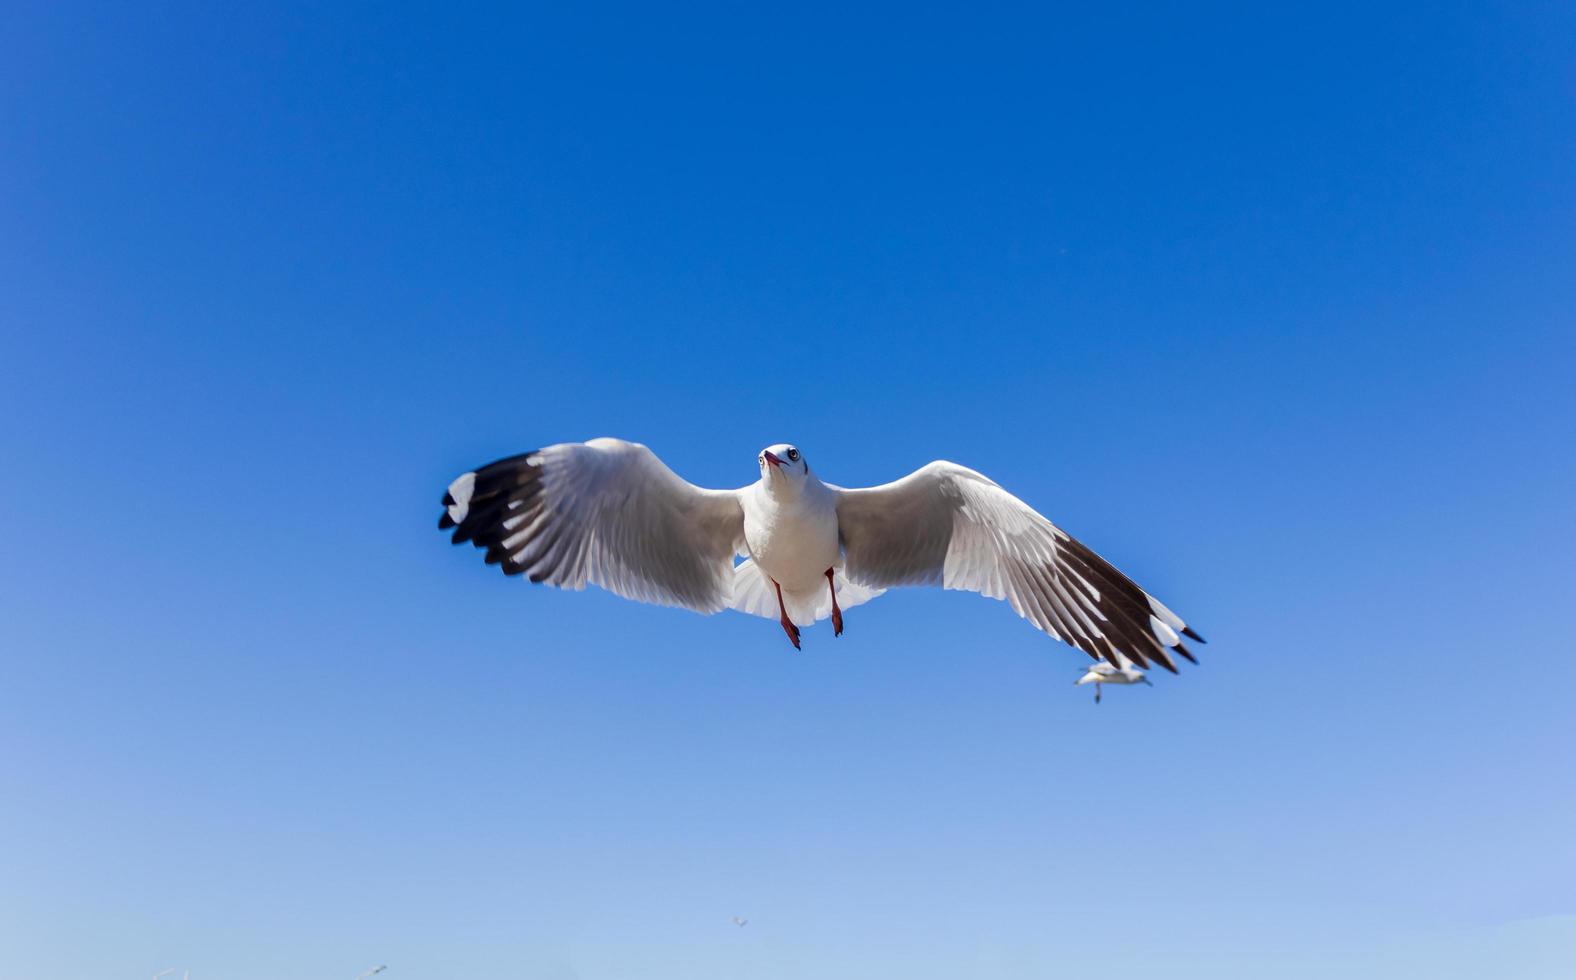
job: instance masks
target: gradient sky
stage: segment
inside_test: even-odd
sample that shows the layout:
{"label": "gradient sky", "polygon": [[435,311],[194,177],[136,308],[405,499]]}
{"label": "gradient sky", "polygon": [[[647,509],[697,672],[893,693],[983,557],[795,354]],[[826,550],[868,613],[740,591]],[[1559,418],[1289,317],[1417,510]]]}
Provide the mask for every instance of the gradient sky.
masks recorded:
{"label": "gradient sky", "polygon": [[[0,681],[0,979],[100,980],[189,967],[194,979],[350,978],[377,962],[403,978],[877,978],[1565,978],[1576,959],[1576,654],[1569,648],[1576,572],[1576,16],[1569,4],[1265,4],[975,10],[545,5],[537,9],[10,3],[0,55]],[[902,591],[851,611],[844,638],[817,626],[796,654],[773,623],[726,612],[712,618],[506,580],[434,530],[442,488],[461,470],[535,446],[605,435],[641,440],[702,486],[750,483],[760,446],[794,440],[831,482],[882,483],[939,456],[981,469],[1111,559],[1209,636],[1200,666],[1094,703],[1073,681],[1086,661],[994,603],[959,593]]]}

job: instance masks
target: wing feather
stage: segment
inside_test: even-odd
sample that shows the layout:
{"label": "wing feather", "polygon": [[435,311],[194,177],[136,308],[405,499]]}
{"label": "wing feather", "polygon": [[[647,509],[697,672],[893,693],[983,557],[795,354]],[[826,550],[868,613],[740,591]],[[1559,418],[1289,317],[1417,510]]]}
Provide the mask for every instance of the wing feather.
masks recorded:
{"label": "wing feather", "polygon": [[727,607],[732,595],[734,554],[743,541],[743,511],[736,492],[700,489],[679,478],[645,446],[616,439],[599,439],[584,443],[561,444],[503,459],[456,478],[444,497],[440,529],[454,528],[452,540],[485,549],[485,563],[501,565],[504,573],[573,590],[590,583],[635,600],[713,612]]}
{"label": "wing feather", "polygon": [[1175,673],[1174,653],[1194,661],[1179,636],[1204,641],[1188,625],[1109,563],[983,475],[954,463],[936,461],[900,480],[876,488],[835,489],[848,581],[873,589],[909,585],[937,585],[1006,600],[1018,614],[1048,634],[1120,668],[1126,659],[1146,669],[1153,662]]}

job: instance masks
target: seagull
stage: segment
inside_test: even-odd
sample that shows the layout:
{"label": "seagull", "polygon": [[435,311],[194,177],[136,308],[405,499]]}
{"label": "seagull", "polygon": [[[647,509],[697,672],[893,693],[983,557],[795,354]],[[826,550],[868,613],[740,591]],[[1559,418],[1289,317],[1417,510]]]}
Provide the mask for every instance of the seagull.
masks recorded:
{"label": "seagull", "polygon": [[736,490],[703,489],[684,481],[643,444],[600,437],[583,443],[561,443],[499,460],[455,478],[443,497],[439,528],[452,531],[452,542],[485,549],[485,561],[511,574],[577,591],[592,583],[628,599],[709,613],[730,609],[777,620],[793,646],[801,649],[801,628],[830,617],[834,636],[843,635],[845,610],[869,601],[892,587],[930,585],[1005,599],[1019,615],[1050,636],[1118,667],[1123,656],[1145,668],[1154,662],[1175,674],[1173,654],[1197,662],[1180,638],[1206,642],[1178,616],[1085,546],[984,475],[953,462],[935,461],[892,483],[868,488],[843,488],[820,480],[799,448],[786,442],[768,446],[757,455],[758,481]]}
{"label": "seagull", "polygon": [[380,965],[373,968],[369,969],[358,975],[357,980],[362,980],[387,970],[387,965]]}
{"label": "seagull", "polygon": [[1075,682],[1075,686],[1090,683],[1095,683],[1095,704],[1101,703],[1101,684],[1131,685],[1139,683],[1154,686],[1145,676],[1143,671],[1134,666],[1126,657],[1118,654],[1121,664],[1102,662],[1090,666],[1087,672]]}
{"label": "seagull", "polygon": [[743,927],[748,924],[748,919],[738,916],[733,916],[731,919],[732,923],[737,927]]}

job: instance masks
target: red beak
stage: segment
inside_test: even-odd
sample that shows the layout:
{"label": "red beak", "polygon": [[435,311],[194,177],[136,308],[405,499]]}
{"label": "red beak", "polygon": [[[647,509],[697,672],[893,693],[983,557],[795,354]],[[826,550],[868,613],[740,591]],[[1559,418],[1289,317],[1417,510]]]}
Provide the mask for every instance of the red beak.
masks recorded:
{"label": "red beak", "polygon": [[769,451],[765,451],[764,454],[766,461],[771,465],[775,467],[779,467],[783,465],[783,461],[778,457]]}

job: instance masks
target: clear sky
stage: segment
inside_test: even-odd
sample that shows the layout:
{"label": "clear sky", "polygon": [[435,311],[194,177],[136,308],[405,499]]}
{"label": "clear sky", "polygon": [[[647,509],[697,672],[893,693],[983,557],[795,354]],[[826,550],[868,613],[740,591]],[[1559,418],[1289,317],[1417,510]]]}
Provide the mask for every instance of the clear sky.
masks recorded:
{"label": "clear sky", "polygon": [[[0,46],[0,500],[0,979],[101,980],[190,967],[194,979],[349,978],[379,962],[401,978],[876,978],[1565,977],[1576,956],[1576,663],[1571,627],[1576,571],[1576,15],[1567,3],[990,8],[544,5],[526,9],[26,3],[8,5]],[[898,592],[851,611],[842,639],[817,626],[796,654],[773,623],[726,612],[712,618],[506,580],[434,529],[442,488],[463,469],[536,446],[605,435],[641,440],[694,483],[751,483],[760,446],[793,440],[833,483],[877,484],[941,457],[981,469],[1114,561],[1209,636],[1201,666],[1093,701],[1074,681],[1086,660],[985,599],[951,592]]]}

